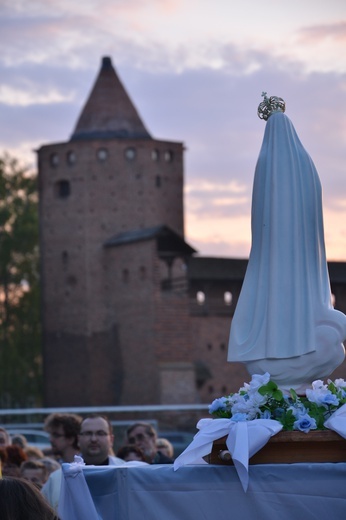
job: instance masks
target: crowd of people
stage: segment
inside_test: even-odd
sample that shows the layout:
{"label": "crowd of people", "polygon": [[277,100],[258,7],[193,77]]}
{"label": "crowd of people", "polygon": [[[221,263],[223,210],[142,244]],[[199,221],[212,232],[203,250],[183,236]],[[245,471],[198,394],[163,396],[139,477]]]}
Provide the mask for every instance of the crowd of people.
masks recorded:
{"label": "crowd of people", "polygon": [[[148,422],[135,422],[128,427],[123,444],[114,453],[114,437],[112,424],[105,415],[93,414],[83,417],[70,413],[51,413],[44,421],[44,430],[49,433],[50,448],[42,451],[28,443],[24,435],[18,434],[11,436],[4,427],[0,427],[0,510],[4,513],[3,520],[21,519],[30,520],[38,519],[59,520],[57,515],[62,475],[61,464],[74,462],[76,456],[80,456],[86,465],[105,465],[120,466],[127,463],[139,465],[156,464],[171,464],[174,460],[174,450],[172,444],[166,439],[158,437],[156,429]],[[29,505],[23,508],[23,503]]]}

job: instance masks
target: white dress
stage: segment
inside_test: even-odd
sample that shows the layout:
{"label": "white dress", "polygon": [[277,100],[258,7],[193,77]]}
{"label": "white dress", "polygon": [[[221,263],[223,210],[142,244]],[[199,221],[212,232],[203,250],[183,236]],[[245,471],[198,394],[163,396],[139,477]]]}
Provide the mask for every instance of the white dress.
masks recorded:
{"label": "white dress", "polygon": [[318,174],[312,160],[302,145],[290,120],[283,112],[276,112],[270,116],[267,122],[263,141],[255,172],[252,201],[252,245],[247,269],[241,292],[231,326],[228,355],[228,361],[244,362],[250,374],[268,372],[280,386],[297,388],[301,385],[329,375],[344,359],[344,349],[342,342],[346,337],[346,315],[332,308],[324,241],[321,186]]}

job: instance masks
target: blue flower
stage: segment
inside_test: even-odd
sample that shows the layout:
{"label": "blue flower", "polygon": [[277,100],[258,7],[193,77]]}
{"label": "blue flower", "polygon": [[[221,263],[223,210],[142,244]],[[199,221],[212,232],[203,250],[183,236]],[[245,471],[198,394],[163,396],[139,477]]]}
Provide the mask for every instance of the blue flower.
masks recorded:
{"label": "blue flower", "polygon": [[226,410],[227,406],[228,400],[226,397],[222,397],[214,400],[209,406],[209,413],[211,414],[216,412],[217,411],[222,411]]}
{"label": "blue flower", "polygon": [[317,429],[316,419],[310,417],[307,413],[303,415],[299,416],[299,418],[294,422],[293,427],[295,430],[299,430],[303,432],[307,433],[312,429]]}
{"label": "blue flower", "polygon": [[[278,408],[274,410],[273,414],[275,419],[278,419],[284,415],[285,410],[282,408]],[[269,416],[268,418],[270,418]]]}
{"label": "blue flower", "polygon": [[329,393],[331,394],[326,394],[320,399],[321,404],[326,405],[338,406],[339,404],[339,400],[335,394],[333,394]]}
{"label": "blue flower", "polygon": [[265,411],[261,412],[260,417],[262,419],[271,419],[271,414],[270,410],[263,410]]}
{"label": "blue flower", "polygon": [[248,417],[246,413],[234,413],[236,414],[232,415],[231,420],[234,422],[239,422],[246,421]]}

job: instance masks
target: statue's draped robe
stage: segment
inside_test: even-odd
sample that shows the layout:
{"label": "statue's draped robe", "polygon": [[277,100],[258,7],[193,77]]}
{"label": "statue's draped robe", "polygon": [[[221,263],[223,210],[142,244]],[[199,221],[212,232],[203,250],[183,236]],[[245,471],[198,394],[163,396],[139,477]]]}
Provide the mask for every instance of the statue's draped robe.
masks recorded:
{"label": "statue's draped robe", "polygon": [[270,116],[267,122],[263,141],[255,172],[252,201],[252,245],[247,270],[231,327],[228,356],[228,361],[248,362],[253,360],[290,358],[314,352],[319,349],[319,342],[324,348],[329,337],[333,344],[338,344],[339,354],[338,365],[342,361],[340,351],[341,343],[346,336],[346,316],[332,307],[324,241],[321,186],[318,174],[312,160],[302,145],[290,120],[283,112],[277,112]]}

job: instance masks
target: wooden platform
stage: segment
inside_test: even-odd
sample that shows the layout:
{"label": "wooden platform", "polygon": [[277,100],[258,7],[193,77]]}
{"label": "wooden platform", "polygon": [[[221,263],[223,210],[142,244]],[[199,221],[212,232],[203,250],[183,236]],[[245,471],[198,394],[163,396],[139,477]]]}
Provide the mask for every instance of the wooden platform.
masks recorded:
{"label": "wooden platform", "polygon": [[[320,430],[307,433],[298,431],[286,432],[288,431],[280,432],[272,437],[266,445],[249,460],[249,464],[265,464],[311,462],[321,463],[324,462],[346,462],[346,440],[333,431],[327,430]],[[226,436],[214,442],[211,454],[205,457],[206,461],[211,464],[234,465],[226,444]],[[222,460],[222,455],[230,460]]]}

